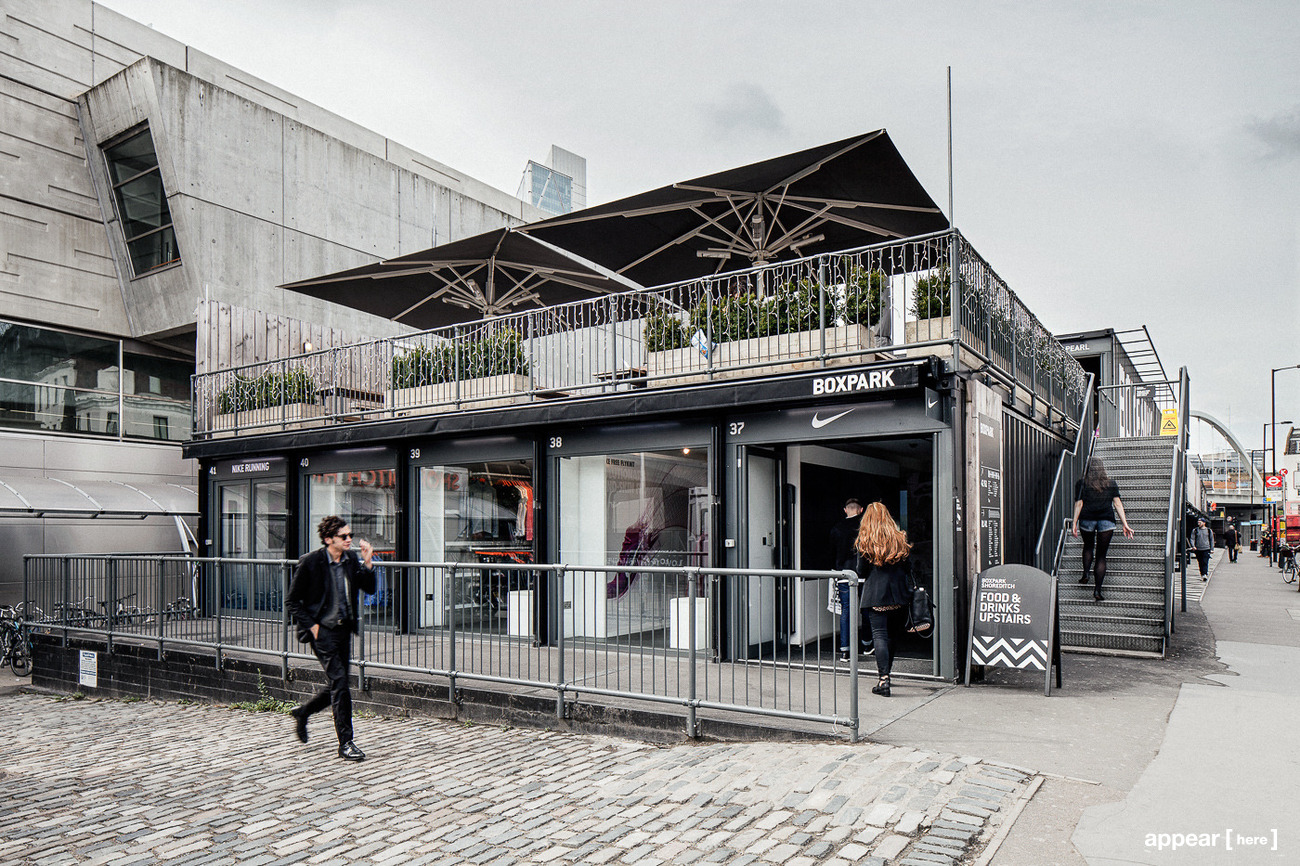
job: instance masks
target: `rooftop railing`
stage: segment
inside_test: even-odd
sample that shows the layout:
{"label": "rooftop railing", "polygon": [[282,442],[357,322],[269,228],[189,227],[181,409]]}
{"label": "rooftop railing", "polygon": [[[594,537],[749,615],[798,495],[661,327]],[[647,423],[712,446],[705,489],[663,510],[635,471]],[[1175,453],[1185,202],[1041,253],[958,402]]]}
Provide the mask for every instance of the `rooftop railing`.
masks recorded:
{"label": "rooftop railing", "polygon": [[958,232],[947,232],[700,278],[665,286],[528,311],[201,374],[194,377],[195,439],[424,414],[444,413],[647,388],[665,388],[875,361],[939,354],[998,378],[1035,411],[1070,425],[1079,415],[1086,388],[1083,369]]}

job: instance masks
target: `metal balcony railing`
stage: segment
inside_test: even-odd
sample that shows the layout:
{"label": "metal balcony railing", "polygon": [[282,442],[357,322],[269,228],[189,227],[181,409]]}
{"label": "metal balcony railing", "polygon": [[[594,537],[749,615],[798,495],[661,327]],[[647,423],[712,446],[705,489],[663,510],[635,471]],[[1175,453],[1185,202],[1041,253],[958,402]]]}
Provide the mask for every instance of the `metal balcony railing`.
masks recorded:
{"label": "metal balcony railing", "polygon": [[196,375],[193,382],[195,439],[576,397],[639,388],[659,388],[930,354],[946,355],[1000,379],[1035,410],[1071,426],[1079,416],[1086,389],[1084,370],[958,232],[947,232],[727,273],[647,290],[607,296]]}

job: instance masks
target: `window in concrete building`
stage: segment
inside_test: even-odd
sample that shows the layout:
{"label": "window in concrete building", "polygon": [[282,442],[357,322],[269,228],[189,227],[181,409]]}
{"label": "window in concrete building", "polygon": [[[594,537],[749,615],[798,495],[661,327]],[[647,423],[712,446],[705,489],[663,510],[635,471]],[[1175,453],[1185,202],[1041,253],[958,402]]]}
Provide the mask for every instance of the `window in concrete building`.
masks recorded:
{"label": "window in concrete building", "polygon": [[168,205],[150,132],[147,126],[104,149],[111,185],[134,276],[140,276],[160,267],[180,261]]}

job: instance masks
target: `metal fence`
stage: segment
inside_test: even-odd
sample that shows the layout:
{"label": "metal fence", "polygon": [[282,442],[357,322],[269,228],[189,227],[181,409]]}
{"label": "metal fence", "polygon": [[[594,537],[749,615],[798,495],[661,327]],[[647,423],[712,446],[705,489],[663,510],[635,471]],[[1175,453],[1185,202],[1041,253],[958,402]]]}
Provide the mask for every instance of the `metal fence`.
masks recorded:
{"label": "metal fence", "polygon": [[[847,663],[837,660],[834,636],[828,637],[830,653],[816,640],[796,646],[786,641],[790,613],[779,599],[801,597],[805,582],[817,581],[816,599],[825,599],[837,572],[651,567],[576,567],[568,565],[380,562],[377,594],[363,597],[360,640],[352,662],[361,685],[377,670],[445,681],[453,697],[462,682],[508,690],[549,690],[561,719],[582,694],[674,707],[685,715],[687,734],[696,736],[698,713],[738,713],[826,724],[857,740],[859,655],[855,648]],[[285,611],[284,598],[295,562],[159,556],[135,557],[34,555],[25,557],[25,604],[30,616],[50,634],[104,639],[110,652],[115,642],[154,643],[160,660],[168,647],[211,651],[218,668],[227,655],[277,658],[287,679],[291,660],[314,660]],[[853,617],[851,646],[857,648],[857,621]],[[849,594],[856,610],[857,586]]]}
{"label": "metal fence", "polygon": [[193,382],[196,438],[588,395],[635,388],[660,387],[948,351],[959,345],[962,355],[1045,409],[1073,422],[1085,389],[1083,370],[959,233],[943,233],[727,273],[647,290],[608,296],[196,375]]}

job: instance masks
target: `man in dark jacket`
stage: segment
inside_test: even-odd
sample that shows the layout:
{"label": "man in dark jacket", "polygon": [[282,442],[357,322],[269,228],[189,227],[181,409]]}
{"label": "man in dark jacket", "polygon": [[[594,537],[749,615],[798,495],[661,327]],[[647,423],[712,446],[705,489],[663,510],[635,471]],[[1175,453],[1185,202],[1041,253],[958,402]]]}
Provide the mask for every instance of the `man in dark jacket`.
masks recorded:
{"label": "man in dark jacket", "polygon": [[368,542],[359,539],[360,556],[351,551],[352,535],[350,527],[339,517],[331,515],[321,520],[317,532],[324,546],[302,557],[299,561],[289,587],[286,606],[297,627],[298,640],[310,643],[328,679],[328,688],[291,712],[296,721],[296,733],[300,741],[307,742],[307,718],[328,706],[332,707],[340,758],[351,761],[364,760],[364,754],[353,742],[352,712],[349,682],[350,636],[358,631],[358,604],[360,591],[373,594],[376,588],[376,577],[371,565],[373,550]]}
{"label": "man in dark jacket", "polygon": [[[835,570],[854,569],[858,558],[855,544],[864,508],[858,499],[850,498],[844,504],[843,509],[845,516],[843,520],[837,521],[830,531],[830,538]],[[846,661],[849,642],[849,624],[848,583],[837,582],[832,588],[830,610],[838,616],[840,621],[840,651],[842,659]],[[865,637],[870,633],[860,627],[860,648],[865,652],[870,651],[870,640]]]}
{"label": "man in dark jacket", "polygon": [[838,570],[855,568],[856,554],[854,546],[860,525],[863,508],[858,499],[850,498],[845,503],[843,507],[845,518],[834,525],[830,531],[834,560],[834,568]]}

